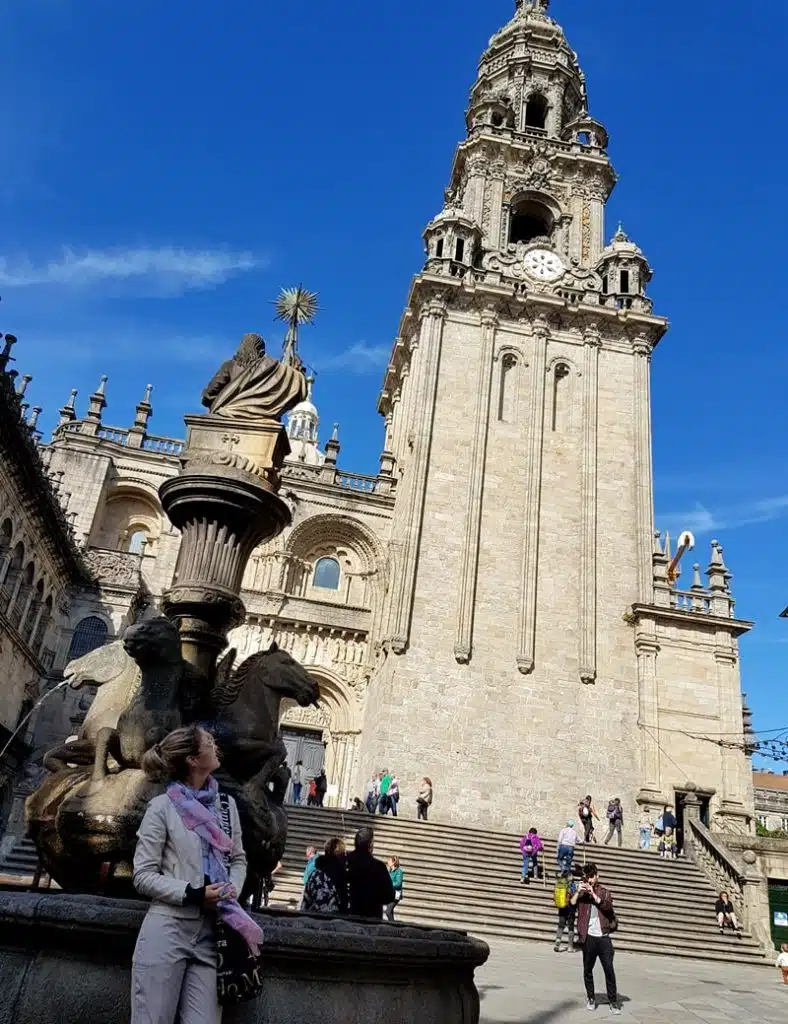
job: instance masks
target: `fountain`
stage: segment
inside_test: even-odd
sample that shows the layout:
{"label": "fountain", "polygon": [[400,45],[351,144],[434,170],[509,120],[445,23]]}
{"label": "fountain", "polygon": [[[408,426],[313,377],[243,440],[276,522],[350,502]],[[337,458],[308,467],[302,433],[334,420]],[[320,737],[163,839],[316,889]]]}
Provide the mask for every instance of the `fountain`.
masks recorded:
{"label": "fountain", "polygon": [[[291,293],[289,328],[282,362],[269,357],[260,335],[245,335],[234,358],[224,363],[202,394],[207,413],[186,417],[187,439],[180,473],[161,486],[162,506],[183,535],[172,588],[163,596],[164,615],[130,626],[122,640],[69,665],[66,680],[96,683],[99,693],[78,737],[49,752],[44,762],[52,773],[26,803],[26,821],[46,870],[65,892],[0,893],[0,1023],[127,1021],[131,952],[145,908],[131,887],[131,864],[137,828],[149,799],[160,791],[139,769],[143,752],[174,728],[195,721],[210,722],[224,755],[220,782],[238,801],[250,871],[246,892],[257,892],[284,852],[287,822],[283,801],[290,775],[278,723],[279,702],[287,696],[304,706],[316,702],[319,689],[300,664],[274,646],[234,667],[234,651],[222,656],[229,630],[243,621],[245,610],[239,595],[246,564],[255,546],[278,535],[290,521],[289,508],[279,495],[279,473],[290,446],[280,418],[307,394],[297,347],[297,328],[314,298],[300,288]],[[460,933],[265,912],[266,990],[232,1019],[258,1022],[337,1021],[366,1017],[376,1021],[479,1021],[473,970],[487,958],[487,946]]]}

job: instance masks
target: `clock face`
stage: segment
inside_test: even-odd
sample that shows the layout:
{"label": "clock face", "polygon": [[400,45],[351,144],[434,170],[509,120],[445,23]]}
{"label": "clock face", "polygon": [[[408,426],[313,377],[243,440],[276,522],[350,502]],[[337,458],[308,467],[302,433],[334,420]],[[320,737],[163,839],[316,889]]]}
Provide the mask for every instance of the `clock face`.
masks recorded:
{"label": "clock face", "polygon": [[547,281],[554,281],[561,277],[566,270],[560,257],[552,251],[544,249],[533,249],[524,256],[524,267],[527,273],[540,280]]}

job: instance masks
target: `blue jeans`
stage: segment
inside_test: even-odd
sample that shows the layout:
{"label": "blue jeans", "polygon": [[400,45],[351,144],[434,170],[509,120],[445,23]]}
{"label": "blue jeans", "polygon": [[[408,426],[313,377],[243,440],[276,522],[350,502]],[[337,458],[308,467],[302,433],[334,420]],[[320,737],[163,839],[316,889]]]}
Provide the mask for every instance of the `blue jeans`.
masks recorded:
{"label": "blue jeans", "polygon": [[293,783],[292,790],[292,798],[294,804],[300,804],[301,800],[302,784]]}
{"label": "blue jeans", "polygon": [[523,879],[527,878],[531,871],[531,867],[533,864],[533,873],[535,878],[537,876],[538,866],[538,854],[523,854],[522,867],[522,875]]}
{"label": "blue jeans", "polygon": [[643,850],[650,850],[651,831],[650,827],[640,827],[640,848]]}
{"label": "blue jeans", "polygon": [[559,846],[557,853],[558,869],[563,872],[571,872],[574,856],[574,847],[568,846]]}

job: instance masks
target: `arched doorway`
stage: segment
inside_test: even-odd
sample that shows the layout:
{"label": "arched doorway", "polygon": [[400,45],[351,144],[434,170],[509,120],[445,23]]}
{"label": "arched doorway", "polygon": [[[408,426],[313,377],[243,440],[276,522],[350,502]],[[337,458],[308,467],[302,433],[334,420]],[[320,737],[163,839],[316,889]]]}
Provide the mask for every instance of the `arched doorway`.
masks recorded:
{"label": "arched doorway", "polygon": [[328,784],[325,806],[347,807],[355,794],[350,791],[355,766],[358,736],[360,732],[360,712],[354,692],[347,682],[330,672],[305,665],[311,676],[318,682],[320,693],[318,706],[303,708],[288,700],[282,702],[280,721],[283,739],[288,750],[288,764],[292,767],[298,759],[302,760],[309,779],[321,769],[325,768]]}

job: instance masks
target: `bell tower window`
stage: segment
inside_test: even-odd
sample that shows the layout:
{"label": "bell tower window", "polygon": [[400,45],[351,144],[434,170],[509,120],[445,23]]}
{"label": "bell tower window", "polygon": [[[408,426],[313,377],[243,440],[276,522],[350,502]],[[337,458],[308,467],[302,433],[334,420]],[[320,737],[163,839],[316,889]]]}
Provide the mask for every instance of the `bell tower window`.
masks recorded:
{"label": "bell tower window", "polygon": [[444,253],[444,241],[443,237],[439,237],[436,242],[436,258],[442,258]]}
{"label": "bell tower window", "polygon": [[628,294],[630,291],[630,274],[628,270],[622,270],[620,276],[620,289],[621,293]]}
{"label": "bell tower window", "polygon": [[462,239],[457,239],[456,243],[455,254],[455,258],[457,262],[461,262],[464,260],[465,252],[465,241]]}
{"label": "bell tower window", "polygon": [[549,210],[539,203],[532,200],[524,200],[513,207],[510,220],[509,242],[515,244],[519,242],[527,243],[538,237],[551,237],[554,224],[553,218]]}
{"label": "bell tower window", "polygon": [[548,103],[546,98],[540,93],[534,93],[529,99],[526,106],[525,119],[525,127],[545,130],[546,126],[548,110]]}

